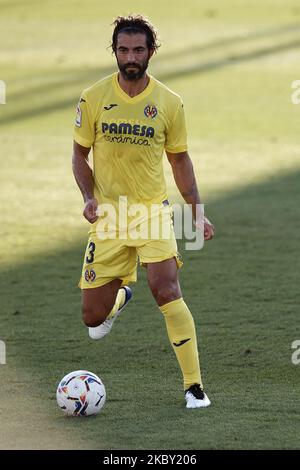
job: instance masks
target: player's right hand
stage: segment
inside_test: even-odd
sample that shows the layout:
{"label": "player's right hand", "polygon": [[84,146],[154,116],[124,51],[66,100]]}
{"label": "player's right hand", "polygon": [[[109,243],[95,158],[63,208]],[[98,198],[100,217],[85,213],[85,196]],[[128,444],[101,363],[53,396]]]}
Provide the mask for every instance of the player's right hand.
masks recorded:
{"label": "player's right hand", "polygon": [[93,223],[98,219],[97,210],[98,206],[98,202],[97,199],[93,198],[92,199],[88,199],[85,203],[84,209],[83,212],[83,216],[89,221],[87,222]]}

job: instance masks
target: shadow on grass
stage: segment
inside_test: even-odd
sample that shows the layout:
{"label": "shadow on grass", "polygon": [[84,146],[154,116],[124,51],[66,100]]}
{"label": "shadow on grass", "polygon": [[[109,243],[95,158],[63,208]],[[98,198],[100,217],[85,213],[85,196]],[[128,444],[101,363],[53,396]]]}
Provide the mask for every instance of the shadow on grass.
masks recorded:
{"label": "shadow on grass", "polygon": [[[197,55],[201,52],[212,51],[216,49],[224,50],[228,46],[244,43],[259,39],[268,38],[293,32],[299,33],[300,29],[300,24],[296,23],[292,23],[279,27],[275,27],[247,34],[237,35],[214,40],[200,45],[195,45],[191,48],[165,54],[162,58],[159,55],[156,59],[159,68],[160,62],[164,63],[174,59],[177,60],[186,57],[186,55],[192,56]],[[86,82],[90,83],[95,80],[113,73],[116,69],[115,65],[106,67],[92,68],[85,68],[82,70],[77,69],[59,70],[55,70],[55,79],[51,82],[34,86],[30,86],[26,88],[26,92],[27,96],[37,95],[51,90],[55,91],[58,86],[64,85],[68,86],[72,83],[77,84],[82,84]],[[24,94],[24,90],[20,90],[9,95],[10,100],[15,100],[23,98]],[[163,74],[159,79],[164,79]]]}
{"label": "shadow on grass", "polygon": [[[99,343],[90,341],[80,316],[80,294],[76,286],[86,240],[79,241],[71,248],[64,247],[59,251],[32,258],[31,262],[0,271],[1,299],[0,336],[7,344],[7,371],[15,378],[10,388],[18,387],[18,369],[29,377],[23,393],[34,389],[35,400],[41,397],[40,409],[44,409],[49,425],[77,438],[83,431],[88,448],[121,449],[183,448],[188,449],[215,448],[246,448],[258,448],[263,444],[264,448],[297,448],[298,418],[294,411],[297,398],[296,369],[291,362],[291,343],[299,336],[297,332],[300,296],[298,285],[295,280],[299,274],[299,188],[300,170],[229,194],[207,206],[210,217],[215,224],[217,233],[215,240],[207,244],[203,252],[184,252],[180,243],[185,264],[180,275],[183,294],[194,316],[200,341],[203,379],[214,406],[204,414],[193,415],[192,422],[183,407],[180,373],[168,341],[163,320],[148,290],[144,271],[140,270],[139,283],[134,289],[134,298],[108,337]],[[108,399],[100,420],[63,420],[55,404],[55,386],[64,373],[77,369],[88,369],[100,375],[107,387]],[[277,414],[277,403],[285,395],[285,413]],[[177,431],[178,426],[186,428],[184,441]],[[205,431],[198,440],[199,429]]]}
{"label": "shadow on grass", "polygon": [[[91,83],[115,71],[115,67],[102,67],[78,70],[78,69],[66,72],[62,72],[62,78],[53,82],[26,89],[26,96],[29,102],[31,97],[41,96],[42,100],[42,104],[29,109],[10,112],[10,108],[6,107],[8,114],[4,113],[2,118],[0,118],[0,126],[5,125],[30,118],[45,115],[75,106],[82,88],[87,86],[87,82]],[[171,80],[200,73],[206,73],[230,66],[235,65],[271,55],[298,48],[300,47],[300,38],[296,38],[283,43],[276,44],[266,47],[257,47],[253,50],[245,53],[229,53],[222,58],[201,63],[196,55],[203,50],[224,47],[226,53],[226,46],[241,40],[239,37],[215,41],[204,46],[196,46],[192,53],[194,58],[193,63],[190,67],[179,68],[176,64],[176,69],[165,73],[157,74],[157,78],[162,81]],[[275,34],[283,33],[293,31],[299,31],[298,25],[287,25],[284,27],[271,29],[264,32],[253,33],[242,41],[246,43],[252,39],[271,36]],[[78,84],[78,92],[64,99],[54,99],[47,103],[44,98],[51,90],[55,91],[59,86],[60,90],[63,84],[66,88],[66,93],[70,94],[69,88],[70,84],[74,85]],[[8,96],[8,100],[12,103],[17,101],[24,94],[24,90]],[[164,63],[169,60],[168,56],[165,56],[161,59],[157,59],[157,65],[159,69],[160,60]],[[181,51],[176,57],[180,57],[180,55],[185,55],[186,51]],[[190,54],[190,48],[187,52]]]}
{"label": "shadow on grass", "polygon": [[[295,280],[299,273],[300,263],[298,254],[300,234],[299,207],[299,171],[231,193],[225,198],[208,205],[209,216],[215,223],[217,235],[214,241],[206,245],[203,252],[184,252],[180,242],[185,265],[180,274],[184,296],[195,314],[196,321],[205,331],[205,363],[209,363],[207,379],[213,385],[218,371],[234,366],[241,370],[239,380],[243,383],[253,379],[254,370],[262,370],[261,380],[267,372],[275,388],[277,380],[276,368],[286,366],[287,377],[290,371],[289,344],[295,339],[300,295]],[[85,244],[83,239],[70,249],[64,247],[61,251],[33,258],[31,262],[1,271],[1,339],[6,341],[8,366],[12,359],[16,367],[28,368],[47,375],[49,383],[69,369],[89,368],[93,369],[99,367],[99,351],[101,351],[101,366],[111,381],[119,383],[128,374],[139,374],[140,361],[145,361],[145,369],[160,370],[159,362],[170,353],[160,315],[148,290],[144,272],[140,271],[141,281],[135,289],[135,300],[128,308],[130,313],[122,318],[114,334],[101,344],[89,342],[80,314],[80,294],[76,286]],[[170,373],[179,380],[175,365],[171,360]],[[267,363],[272,369],[265,370]]]}

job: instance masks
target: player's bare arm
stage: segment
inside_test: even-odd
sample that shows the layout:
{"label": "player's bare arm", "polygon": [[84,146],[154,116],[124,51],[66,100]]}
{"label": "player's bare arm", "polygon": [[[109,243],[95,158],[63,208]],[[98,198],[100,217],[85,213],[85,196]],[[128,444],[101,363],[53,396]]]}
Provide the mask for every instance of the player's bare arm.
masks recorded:
{"label": "player's bare arm", "polygon": [[73,154],[72,161],[73,173],[78,186],[82,194],[84,202],[84,206],[83,215],[90,223],[94,223],[98,217],[96,213],[98,205],[98,201],[94,197],[94,181],[92,171],[88,161],[88,156],[91,148],[84,147],[80,145],[74,141],[73,148]]}
{"label": "player's bare arm", "polygon": [[[192,205],[193,218],[197,226],[198,212],[197,205],[201,204],[200,197],[196,181],[192,162],[187,151],[179,153],[174,153],[166,152],[169,161],[171,165],[176,184],[180,192],[186,203]],[[204,221],[204,239],[209,240],[213,238],[214,234],[214,226],[205,216]]]}

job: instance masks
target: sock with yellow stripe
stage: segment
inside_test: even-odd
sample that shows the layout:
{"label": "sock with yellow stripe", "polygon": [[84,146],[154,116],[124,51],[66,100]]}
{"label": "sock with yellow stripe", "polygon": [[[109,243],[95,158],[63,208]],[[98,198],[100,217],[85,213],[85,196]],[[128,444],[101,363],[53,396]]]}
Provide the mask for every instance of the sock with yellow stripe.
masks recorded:
{"label": "sock with yellow stripe", "polygon": [[[115,303],[112,309],[108,315],[106,319],[107,320],[111,319],[124,304],[125,303],[126,295],[125,289],[121,288],[120,287],[117,294]],[[101,325],[94,327],[89,327],[89,335],[92,339],[96,339],[96,340],[102,337],[103,336],[101,328],[102,323]]]}
{"label": "sock with yellow stripe", "polygon": [[108,315],[106,319],[111,319],[119,309],[125,302],[126,296],[125,289],[121,288],[120,287],[117,294],[115,303],[111,311]]}
{"label": "sock with yellow stripe", "polygon": [[168,335],[182,372],[184,383],[184,391],[197,382],[202,386],[196,335],[194,321],[190,311],[182,298],[180,298],[159,307],[165,319]]}

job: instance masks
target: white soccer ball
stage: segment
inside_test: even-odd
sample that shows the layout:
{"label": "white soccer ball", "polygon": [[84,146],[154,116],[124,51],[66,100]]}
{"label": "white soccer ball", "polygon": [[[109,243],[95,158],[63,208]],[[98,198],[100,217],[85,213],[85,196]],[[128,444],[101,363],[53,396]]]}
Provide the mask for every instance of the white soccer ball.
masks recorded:
{"label": "white soccer ball", "polygon": [[58,405],[66,415],[73,416],[86,416],[98,414],[105,404],[106,397],[106,393],[104,385],[99,377],[93,373],[83,370],[79,370],[67,374],[60,382],[57,388],[56,396]]}

